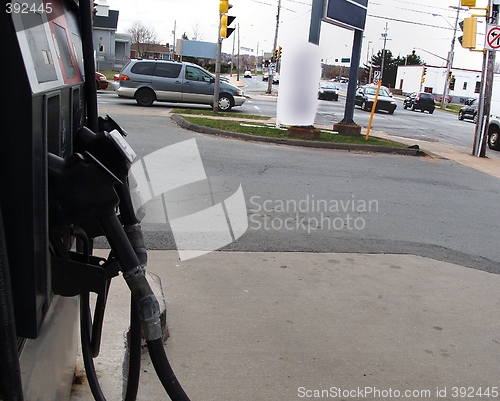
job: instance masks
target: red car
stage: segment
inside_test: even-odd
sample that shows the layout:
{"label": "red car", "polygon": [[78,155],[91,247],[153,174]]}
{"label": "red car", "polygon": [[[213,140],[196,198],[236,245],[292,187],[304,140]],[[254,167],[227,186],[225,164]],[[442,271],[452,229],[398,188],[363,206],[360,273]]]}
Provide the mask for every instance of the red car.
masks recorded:
{"label": "red car", "polygon": [[106,90],[108,86],[109,83],[106,77],[106,76],[101,73],[97,72],[95,72],[95,75],[97,90]]}

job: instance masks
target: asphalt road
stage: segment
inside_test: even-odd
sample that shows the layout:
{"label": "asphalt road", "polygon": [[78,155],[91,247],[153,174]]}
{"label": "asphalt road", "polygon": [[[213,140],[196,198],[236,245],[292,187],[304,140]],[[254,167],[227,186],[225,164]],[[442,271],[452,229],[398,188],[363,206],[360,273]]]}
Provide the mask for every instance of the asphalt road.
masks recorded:
{"label": "asphalt road", "polygon": [[[372,129],[378,131],[382,131],[395,136],[462,146],[472,149],[474,134],[474,124],[469,121],[459,121],[456,115],[442,111],[438,109],[432,114],[404,110],[402,101],[397,97],[398,108],[393,115],[381,112],[376,113],[373,120]],[[246,113],[272,117],[276,117],[277,95],[280,85],[273,85],[273,95],[265,95],[267,88],[267,82],[263,82],[260,77],[256,76],[250,78],[239,78],[246,85],[243,89],[248,98],[242,107],[235,107],[233,111],[235,115]],[[345,96],[341,96],[338,101],[330,101],[318,100],[318,105],[315,124],[330,126],[343,120],[345,107]],[[135,104],[135,100],[120,99],[111,91],[104,91],[99,94],[101,101],[113,104]],[[370,113],[356,107],[354,113],[354,121],[365,129],[368,125]],[[162,104],[157,103],[156,106],[169,107],[185,107],[184,105]],[[341,94],[346,94],[347,84],[339,84]],[[499,152],[487,150],[491,157],[500,158]],[[193,106],[207,108],[209,106]]]}
{"label": "asphalt road", "polygon": [[[233,194],[241,183],[245,198],[249,227],[245,234],[224,249],[246,251],[401,253],[420,255],[492,272],[499,273],[497,232],[498,224],[494,218],[500,191],[500,183],[498,179],[463,166],[449,160],[314,149],[306,149],[233,140],[198,134],[181,129],[170,121],[164,104],[145,110],[133,105],[112,105],[102,102],[100,106],[102,114],[107,113],[117,119],[129,133],[127,139],[141,159],[154,151],[191,138],[196,140],[206,174],[212,185],[212,200],[223,199]],[[169,225],[152,222],[144,225],[149,249],[176,249]],[[165,174],[175,174],[175,166],[165,165]]]}
{"label": "asphalt road", "polygon": [[[469,121],[459,121],[456,115],[442,111],[438,109],[432,114],[404,110],[401,98],[396,96],[396,101],[398,106],[393,116],[383,112],[376,112],[371,129],[385,132],[391,135],[434,142],[439,142],[472,148],[474,133],[474,124]],[[341,95],[338,102],[332,101],[318,100],[318,106],[315,124],[328,125],[332,126],[343,119],[345,107],[345,95],[347,91],[347,84],[336,83],[339,87]],[[251,98],[244,107],[250,106],[255,112],[270,116],[276,116],[275,96],[265,100],[259,94],[265,91],[263,84],[258,77],[242,80],[247,86],[244,90]],[[370,113],[356,107],[354,113],[354,121],[365,129],[368,125]],[[275,90],[279,92],[279,87],[275,86]]]}

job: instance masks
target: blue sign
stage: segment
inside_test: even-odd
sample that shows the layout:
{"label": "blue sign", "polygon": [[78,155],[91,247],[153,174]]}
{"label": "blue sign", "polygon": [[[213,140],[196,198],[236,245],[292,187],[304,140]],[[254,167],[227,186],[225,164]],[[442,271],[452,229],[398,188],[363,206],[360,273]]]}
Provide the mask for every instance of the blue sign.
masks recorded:
{"label": "blue sign", "polygon": [[353,30],[359,30],[363,31],[365,27],[366,16],[367,12],[368,0],[329,0],[326,11],[325,20],[339,26]]}

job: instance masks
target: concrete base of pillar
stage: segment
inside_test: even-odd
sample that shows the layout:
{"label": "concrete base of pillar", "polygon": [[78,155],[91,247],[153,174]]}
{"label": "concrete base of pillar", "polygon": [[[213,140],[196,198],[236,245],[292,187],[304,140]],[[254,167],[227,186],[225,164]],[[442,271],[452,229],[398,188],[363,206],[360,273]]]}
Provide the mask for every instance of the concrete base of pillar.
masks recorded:
{"label": "concrete base of pillar", "polygon": [[318,139],[320,136],[320,130],[319,130],[312,126],[290,126],[288,129],[288,135],[292,137],[304,139]]}
{"label": "concrete base of pillar", "polygon": [[353,123],[338,123],[333,126],[334,131],[336,131],[340,134],[349,135],[361,135],[361,126]]}

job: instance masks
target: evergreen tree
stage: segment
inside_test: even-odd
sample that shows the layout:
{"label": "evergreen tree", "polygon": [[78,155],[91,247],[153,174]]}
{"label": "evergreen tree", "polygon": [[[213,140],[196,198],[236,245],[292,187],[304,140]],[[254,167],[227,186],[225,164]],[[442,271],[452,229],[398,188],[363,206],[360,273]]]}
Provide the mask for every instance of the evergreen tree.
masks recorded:
{"label": "evergreen tree", "polygon": [[[390,50],[386,49],[385,52],[384,62],[383,85],[389,87],[394,87],[397,73],[397,67],[400,65],[424,65],[425,63],[415,51],[414,49],[411,54],[404,57],[397,56],[399,57],[394,58]],[[372,75],[372,81],[373,79],[374,71],[381,71],[382,57],[383,50],[379,50],[378,53],[373,55],[371,59]],[[367,83],[369,80],[370,68],[370,64],[364,64],[364,69],[363,78]]]}
{"label": "evergreen tree", "polygon": [[[371,60],[372,74],[372,80],[373,78],[373,71],[380,71],[382,67],[382,60],[384,60],[384,69],[382,77],[382,85],[389,87],[394,87],[397,73],[398,59],[393,57],[391,50],[385,49],[385,55],[383,55],[384,51],[380,50],[372,56]],[[370,72],[370,64],[364,64],[364,75],[367,83]]]}
{"label": "evergreen tree", "polygon": [[398,55],[398,65],[423,65],[426,63],[422,60],[421,60],[420,56],[416,54],[415,50],[413,50],[411,54],[401,58]]}

